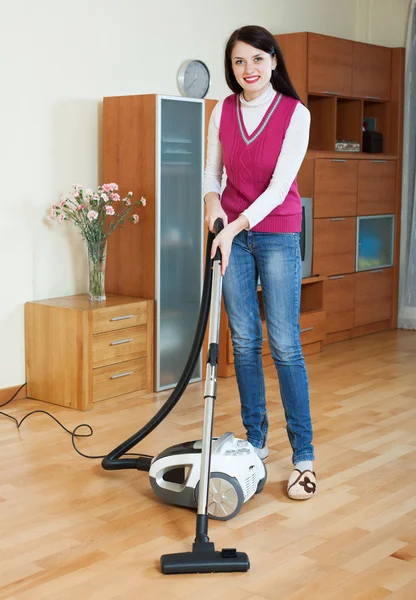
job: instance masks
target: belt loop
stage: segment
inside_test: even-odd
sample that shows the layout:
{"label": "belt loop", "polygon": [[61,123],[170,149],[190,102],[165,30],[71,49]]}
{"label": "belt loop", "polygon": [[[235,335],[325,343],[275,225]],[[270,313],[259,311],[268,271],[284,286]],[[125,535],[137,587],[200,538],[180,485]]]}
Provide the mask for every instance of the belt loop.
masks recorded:
{"label": "belt loop", "polygon": [[250,230],[248,231],[247,232],[247,247],[251,250],[254,246],[254,235],[252,231]]}

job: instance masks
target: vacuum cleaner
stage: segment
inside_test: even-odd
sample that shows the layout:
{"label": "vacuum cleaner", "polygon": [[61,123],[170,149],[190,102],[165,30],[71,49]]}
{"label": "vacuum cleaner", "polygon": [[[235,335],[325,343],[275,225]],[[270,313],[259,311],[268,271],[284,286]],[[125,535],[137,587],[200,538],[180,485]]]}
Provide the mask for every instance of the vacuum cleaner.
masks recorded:
{"label": "vacuum cleaner", "polygon": [[[227,520],[236,516],[245,502],[262,491],[267,478],[266,467],[249,442],[236,438],[229,432],[213,439],[214,404],[216,397],[222,286],[221,263],[221,253],[219,249],[211,260],[211,248],[213,239],[223,228],[223,220],[217,219],[214,225],[214,233],[209,232],[207,242],[204,283],[198,323],[191,351],[182,374],[175,388],[166,402],[151,420],[135,434],[112,451],[101,461],[105,470],[133,469],[148,471],[151,487],[157,496],[168,503],[186,507],[197,508],[196,534],[191,552],[162,555],[160,562],[163,574],[222,572],[245,572],[251,567],[247,554],[230,547],[217,551],[208,536],[208,519]],[[126,454],[163,421],[181,397],[192,375],[202,347],[208,320],[210,314],[207,363],[204,396],[205,406],[202,439],[174,445],[154,457],[143,455],[132,457]]]}

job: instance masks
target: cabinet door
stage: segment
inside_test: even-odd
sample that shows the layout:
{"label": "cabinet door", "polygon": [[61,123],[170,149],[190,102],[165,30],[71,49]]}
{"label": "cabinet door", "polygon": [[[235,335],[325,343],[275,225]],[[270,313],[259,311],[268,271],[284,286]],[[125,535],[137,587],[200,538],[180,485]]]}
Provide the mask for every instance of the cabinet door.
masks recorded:
{"label": "cabinet door", "polygon": [[358,172],[358,196],[357,215],[390,214],[395,212],[396,162],[397,161],[371,160],[364,160],[359,161]]}
{"label": "cabinet door", "polygon": [[316,159],[315,164],[314,205],[314,217],[332,217],[353,216],[357,215],[357,160],[328,159]]}
{"label": "cabinet door", "polygon": [[359,98],[370,99],[390,100],[391,70],[391,48],[357,42],[353,42],[353,66],[352,89],[352,95]]}
{"label": "cabinet door", "polygon": [[307,99],[307,52],[308,34],[305,32],[299,32],[295,33],[274,35],[278,43],[285,58],[286,67],[292,82],[297,92],[306,105]]}
{"label": "cabinet door", "polygon": [[354,325],[357,327],[368,324],[387,320],[391,318],[392,302],[392,282],[393,272],[391,268],[387,268],[359,273],[356,274],[355,313]]}
{"label": "cabinet door", "polygon": [[352,89],[352,41],[339,38],[312,33],[308,34],[308,92],[313,93],[321,93],[338,95],[343,96],[350,96]]}
{"label": "cabinet door", "polygon": [[329,277],[324,284],[324,306],[326,313],[326,332],[330,333],[348,330],[354,327],[355,288],[355,274],[340,275]]}
{"label": "cabinet door", "polygon": [[355,271],[356,229],[356,218],[352,217],[345,218],[314,219],[314,238],[313,261],[313,272],[318,275],[330,275],[351,273]]}
{"label": "cabinet door", "polygon": [[300,168],[296,179],[297,179],[298,190],[301,197],[313,198],[313,190],[314,168],[314,159],[310,158],[305,158]]}
{"label": "cabinet door", "polygon": [[[157,155],[159,180],[157,188],[156,211],[157,218],[156,255],[156,390],[174,387],[179,379],[192,346],[198,319],[202,289],[203,227],[202,177],[203,173],[204,118],[202,102],[174,98],[158,97]],[[199,360],[192,379],[202,379],[201,360]],[[133,258],[141,261],[141,256]]]}
{"label": "cabinet door", "polygon": [[93,379],[93,403],[110,398],[134,392],[138,392],[146,388],[147,381],[146,358],[138,358],[140,359],[131,360],[94,369],[92,377]]}
{"label": "cabinet door", "polygon": [[315,311],[310,311],[300,314],[299,322],[300,328],[300,336],[301,344],[304,345],[314,343],[321,341],[325,338],[325,329],[326,325],[325,318],[325,310],[317,310]]}

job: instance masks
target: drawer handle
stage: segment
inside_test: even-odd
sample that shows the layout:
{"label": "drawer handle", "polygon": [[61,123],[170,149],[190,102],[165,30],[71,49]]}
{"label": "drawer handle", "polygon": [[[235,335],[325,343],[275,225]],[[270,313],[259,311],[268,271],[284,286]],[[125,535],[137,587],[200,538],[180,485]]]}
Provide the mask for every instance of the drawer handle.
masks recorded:
{"label": "drawer handle", "polygon": [[328,90],[324,91],[324,93],[330,95],[334,95],[338,96],[339,94],[339,92],[331,91],[326,91]]}
{"label": "drawer handle", "polygon": [[343,217],[338,217],[336,218],[330,218],[330,221],[342,221],[346,219]]}
{"label": "drawer handle", "polygon": [[378,269],[374,270],[371,270],[370,273],[381,273],[385,270],[383,269]]}
{"label": "drawer handle", "polygon": [[381,163],[383,164],[387,162],[386,160],[373,160],[370,162],[375,163]]}
{"label": "drawer handle", "polygon": [[129,339],[120,340],[112,342],[109,344],[112,346],[128,343],[133,341],[133,338],[127,338]]}
{"label": "drawer handle", "polygon": [[338,275],[336,276],[330,276],[329,279],[331,280],[342,279],[346,276],[342,275]]}
{"label": "drawer handle", "polygon": [[111,321],[118,321],[133,318],[133,316],[132,314],[130,315],[121,316],[112,318],[111,317]]}
{"label": "drawer handle", "polygon": [[331,162],[340,163],[346,163],[346,159],[332,159]]}
{"label": "drawer handle", "polygon": [[380,100],[380,97],[378,96],[364,96],[365,99],[367,99]]}
{"label": "drawer handle", "polygon": [[307,328],[302,329],[301,328],[300,333],[304,333],[310,331],[311,331],[315,328],[313,327],[309,327]]}
{"label": "drawer handle", "polygon": [[129,371],[122,373],[111,376],[110,379],[115,379],[123,377],[130,375],[131,375],[135,372],[133,371]]}

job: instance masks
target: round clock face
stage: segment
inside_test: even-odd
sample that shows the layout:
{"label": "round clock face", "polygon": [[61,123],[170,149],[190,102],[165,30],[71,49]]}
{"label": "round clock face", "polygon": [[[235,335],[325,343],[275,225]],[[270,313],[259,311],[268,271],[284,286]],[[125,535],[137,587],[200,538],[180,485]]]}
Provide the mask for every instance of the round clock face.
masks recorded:
{"label": "round clock face", "polygon": [[210,74],[206,65],[201,60],[189,60],[182,63],[178,73],[178,86],[180,91],[183,96],[194,98],[204,98],[208,91],[210,84]]}

